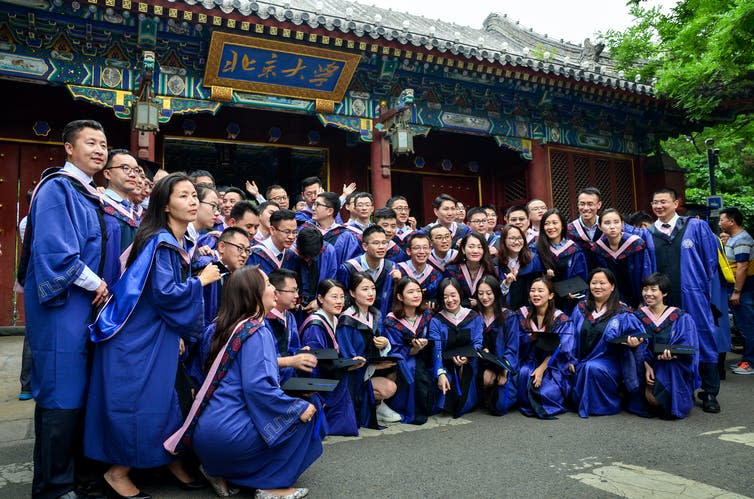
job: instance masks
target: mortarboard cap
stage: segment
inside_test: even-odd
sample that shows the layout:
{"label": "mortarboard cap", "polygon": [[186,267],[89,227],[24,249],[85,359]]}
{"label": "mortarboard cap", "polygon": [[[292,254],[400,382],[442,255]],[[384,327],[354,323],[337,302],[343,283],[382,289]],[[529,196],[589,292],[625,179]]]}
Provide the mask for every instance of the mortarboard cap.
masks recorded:
{"label": "mortarboard cap", "polygon": [[337,380],[316,378],[296,377],[289,378],[283,385],[282,389],[287,392],[292,393],[332,392],[340,382]]}
{"label": "mortarboard cap", "polygon": [[566,297],[570,294],[583,294],[588,287],[585,281],[580,276],[576,276],[562,281],[554,282],[554,288],[557,295],[562,298]]}

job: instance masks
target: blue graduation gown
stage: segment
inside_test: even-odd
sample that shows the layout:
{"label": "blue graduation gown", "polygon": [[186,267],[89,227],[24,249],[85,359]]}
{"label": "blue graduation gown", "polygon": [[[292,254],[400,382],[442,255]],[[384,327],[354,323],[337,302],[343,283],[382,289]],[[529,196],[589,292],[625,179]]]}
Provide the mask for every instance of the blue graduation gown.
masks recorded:
{"label": "blue graduation gown", "polygon": [[596,241],[602,237],[602,231],[598,226],[595,231],[594,238],[590,239],[589,235],[583,227],[580,218],[570,222],[567,226],[567,237],[578,245],[584,254],[588,271],[590,271],[594,268],[599,266],[599,262],[594,253]]}
{"label": "blue graduation gown", "polygon": [[[279,312],[272,312],[268,314],[265,321],[274,338],[278,357],[290,356],[294,355],[299,351],[301,347],[297,324],[293,313],[289,311],[285,311],[283,315],[285,322],[280,316]],[[291,367],[280,369],[280,384],[284,383],[291,377],[295,376],[295,369]]]}
{"label": "blue graduation gown", "polygon": [[220,476],[245,487],[262,489],[283,488],[293,485],[302,473],[322,454],[322,435],[317,434],[318,426],[315,419],[321,417],[317,412],[311,422],[304,423],[299,419],[309,405],[305,400],[289,396],[280,389],[275,341],[270,330],[263,326],[244,342],[236,360],[231,364],[198,420],[193,437],[193,448],[207,473],[214,476]]}
{"label": "blue graduation gown", "polygon": [[478,283],[487,272],[485,271],[484,267],[480,267],[476,276],[476,278],[472,278],[467,268],[466,264],[450,264],[445,267],[444,277],[451,278],[455,278],[460,284],[463,292],[462,301],[462,305],[466,307],[470,306],[470,300],[475,292]]}
{"label": "blue graduation gown", "polygon": [[415,278],[419,283],[422,289],[424,301],[435,301],[439,284],[443,277],[442,273],[428,263],[425,266],[425,270],[420,274],[416,273],[411,261],[403,261],[396,265],[402,276],[409,276]]}
{"label": "blue graduation gown", "polygon": [[[393,279],[391,274],[396,264],[383,258],[383,267],[375,280],[376,296],[374,307],[378,309],[381,317],[385,317],[390,311],[392,307],[393,289]],[[354,258],[344,263],[338,268],[337,278],[347,290],[349,286],[350,275],[356,272],[368,270],[361,264],[361,258]]]}
{"label": "blue graduation gown", "polygon": [[[519,347],[519,336],[512,326],[515,315],[510,313],[508,309],[503,309],[501,317],[493,319],[489,324],[484,318],[483,345],[490,353],[507,362],[511,369],[507,374],[507,382],[502,386],[497,385],[492,388],[489,401],[489,409],[492,414],[500,416],[508,413],[515,404],[517,399],[517,386],[516,377],[519,367],[518,351]],[[501,369],[497,366],[491,366],[482,360],[482,370],[489,369],[497,373]]]}
{"label": "blue graduation gown", "polygon": [[254,246],[250,255],[247,260],[246,265],[258,265],[261,270],[268,276],[272,271],[285,267],[287,269],[290,265],[289,261],[291,252],[285,249],[282,254],[282,258],[278,259],[265,245],[260,243]]}
{"label": "blue graduation gown", "polygon": [[104,252],[99,201],[83,194],[73,183],[78,181],[63,174],[48,179],[39,187],[32,204],[29,218],[32,235],[31,253],[24,285],[24,299],[26,323],[26,334],[32,353],[31,383],[33,396],[40,407],[47,409],[77,409],[83,407],[88,375],[87,327],[92,318],[92,301],[95,294],[74,284],[85,266],[98,274]]}
{"label": "blue graduation gown", "polygon": [[[144,287],[121,328],[119,333],[97,344],[95,348],[86,412],[84,450],[87,457],[103,462],[141,468],[161,466],[176,459],[161,447],[165,439],[181,426],[183,419],[175,386],[178,369],[179,338],[189,340],[198,334],[203,324],[203,305],[201,284],[198,278],[188,277],[188,265],[181,255],[177,241],[166,231],[161,231],[162,237],[172,238],[173,244],[160,244],[153,253],[153,260],[137,259],[124,273],[122,280],[145,274]],[[106,314],[104,310],[97,322],[98,327]],[[150,250],[146,246],[142,253]]]}
{"label": "blue graduation gown", "polygon": [[[320,281],[335,276],[338,268],[337,256],[334,247],[330,244],[325,242],[319,255],[312,259],[304,258],[298,251],[295,244],[288,253],[288,258],[284,263],[284,267],[297,273],[297,282],[301,299],[301,304],[306,305],[316,298],[317,288]],[[304,322],[300,317],[299,323]]]}
{"label": "blue graduation gown", "polygon": [[[525,415],[548,419],[567,411],[567,401],[570,390],[571,374],[567,365],[573,361],[574,333],[573,325],[567,315],[558,310],[554,311],[552,332],[558,334],[560,343],[556,350],[550,354],[536,347],[532,320],[525,320],[532,312],[530,307],[521,307],[515,314],[510,322],[512,336],[517,336],[519,343],[519,368],[516,384],[518,392],[517,398],[520,412]],[[552,355],[542,378],[542,383],[538,391],[531,385],[532,373],[544,360],[548,355]]]}
{"label": "blue graduation gown", "polygon": [[325,241],[334,247],[338,266],[350,259],[362,255],[364,250],[361,246],[360,240],[356,234],[342,225],[336,224],[324,229],[318,224],[313,221],[304,224],[302,227],[308,227],[315,228],[321,232]]}
{"label": "blue graduation gown", "polygon": [[[201,247],[206,246],[213,250],[217,249],[217,244],[222,233],[214,230],[209,232],[199,235],[195,244],[195,248],[197,249]],[[192,271],[196,274],[209,264],[217,261],[217,257],[213,254],[205,255],[201,255],[197,250],[192,257]]]}
{"label": "blue graduation gown", "polygon": [[[451,233],[452,241],[451,248],[457,248],[460,240],[467,234],[471,232],[471,228],[462,223],[454,223],[456,224],[452,227],[456,230],[451,229]],[[435,223],[431,223],[420,229],[419,228],[419,232],[429,235],[432,228],[440,224],[436,222]]]}
{"label": "blue graduation gown", "polygon": [[433,380],[432,369],[433,362],[432,358],[431,343],[415,355],[410,355],[411,343],[413,339],[427,338],[427,330],[431,317],[431,313],[426,309],[413,325],[404,319],[398,320],[392,312],[384,319],[384,331],[392,346],[390,355],[402,358],[398,363],[398,390],[390,402],[391,408],[401,414],[403,423],[423,424],[431,414],[434,402],[435,388]]}
{"label": "blue graduation gown", "polygon": [[595,243],[593,251],[599,266],[608,268],[616,275],[617,288],[622,301],[632,307],[637,307],[642,303],[641,286],[644,279],[656,271],[653,261],[644,241],[639,235],[623,234],[618,250],[614,251],[610,248],[606,235]]}
{"label": "blue graduation gown", "polygon": [[209,354],[212,340],[216,330],[216,323],[212,322],[206,326],[198,338],[195,339],[184,362],[186,367],[186,371],[195,389],[198,390],[204,382],[206,376],[204,370],[207,358]]}
{"label": "blue graduation gown", "polygon": [[433,379],[437,381],[437,371],[443,367],[447,372],[446,376],[450,384],[450,390],[445,395],[436,388],[437,395],[435,407],[436,413],[443,409],[451,413],[454,417],[458,417],[472,410],[477,405],[477,389],[478,363],[476,358],[470,359],[466,365],[457,368],[452,360],[443,360],[443,352],[470,345],[479,351],[482,347],[483,331],[483,323],[481,318],[475,311],[463,308],[461,312],[462,321],[458,322],[442,313],[438,313],[431,319],[428,332],[428,336],[432,343],[433,361]]}
{"label": "blue graduation gown", "polygon": [[386,251],[385,259],[389,260],[397,264],[397,263],[405,261],[409,258],[408,257],[402,247],[393,240],[390,240],[389,243],[387,253]]}
{"label": "blue graduation gown", "polygon": [[[619,413],[621,409],[620,388],[624,385],[629,393],[636,393],[639,388],[639,364],[644,354],[646,342],[635,348],[608,343],[609,340],[625,335],[638,334],[643,332],[644,328],[635,315],[625,308],[611,317],[601,317],[595,320],[586,312],[584,300],[575,308],[571,317],[574,327],[575,344],[574,353],[576,370],[573,381],[572,398],[578,409],[579,416],[585,418],[591,415],[609,415]],[[585,328],[591,327],[597,332],[602,331],[591,350],[583,343]]]}
{"label": "blue graduation gown", "polygon": [[[588,278],[588,270],[585,256],[582,250],[573,241],[568,240],[565,245],[557,249],[552,246],[549,247],[555,262],[555,276],[551,279],[553,283],[567,280],[577,276],[582,278],[586,283]],[[565,297],[556,296],[556,306],[568,315],[576,304],[575,300]]]}
{"label": "blue graduation gown", "polygon": [[[540,259],[536,251],[532,251],[532,260],[525,266],[519,269],[517,275],[516,280],[512,282],[508,291],[504,296],[504,304],[511,310],[517,310],[521,307],[529,303],[528,295],[531,283],[535,278],[541,276],[543,271]],[[498,257],[498,278],[502,283],[506,275],[512,271],[508,267],[508,262],[506,257]]]}
{"label": "blue graduation gown", "polygon": [[110,289],[120,276],[121,270],[121,264],[120,260],[121,256],[133,242],[139,224],[139,220],[132,216],[128,216],[114,207],[115,201],[107,201],[103,200],[102,208],[104,213],[104,219],[106,231],[107,248],[105,252],[105,261],[102,276]]}
{"label": "blue graduation gown", "polygon": [[[685,418],[694,406],[694,390],[699,387],[700,383],[697,367],[698,353],[697,335],[694,323],[690,316],[681,310],[673,307],[669,308],[657,325],[649,315],[643,306],[634,313],[641,322],[649,336],[647,347],[644,351],[643,360],[651,366],[655,375],[655,383],[652,393],[660,404],[660,414],[666,418]],[[658,360],[654,350],[655,342],[670,345],[687,345],[697,349],[697,353],[693,355],[679,355],[673,360]],[[628,409],[643,416],[648,414],[643,402],[646,381],[643,362],[640,379],[642,387],[637,397],[633,397]],[[642,399],[642,404],[637,404],[635,399]]]}
{"label": "blue graduation gown", "polygon": [[[334,391],[321,394],[328,428],[328,435],[358,436],[358,428],[355,411],[348,388],[347,382],[343,377]],[[340,350],[334,340],[335,332],[326,321],[315,312],[302,324],[300,330],[302,346],[308,346],[312,349],[334,348]],[[312,377],[331,378],[331,374],[317,366],[312,373]]]}

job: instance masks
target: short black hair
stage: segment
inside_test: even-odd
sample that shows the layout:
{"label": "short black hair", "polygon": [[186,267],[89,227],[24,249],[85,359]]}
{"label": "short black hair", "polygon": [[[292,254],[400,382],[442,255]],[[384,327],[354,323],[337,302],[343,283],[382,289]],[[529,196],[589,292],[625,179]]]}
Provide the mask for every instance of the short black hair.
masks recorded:
{"label": "short black hair", "polygon": [[219,240],[224,242],[228,241],[232,238],[234,234],[239,234],[248,239],[249,239],[249,234],[245,230],[240,227],[235,226],[231,226],[224,229],[219,238]]}
{"label": "short black hair", "polygon": [[428,233],[431,240],[432,234],[432,232],[439,229],[446,229],[450,234],[450,230],[446,227],[441,224],[437,223],[437,224],[432,225],[429,230]]}
{"label": "short black hair", "polygon": [[107,169],[112,167],[113,160],[116,156],[121,155],[128,155],[134,157],[130,150],[122,148],[117,149],[113,149],[109,151],[107,163],[103,169]]}
{"label": "short black hair", "polygon": [[215,180],[214,176],[208,171],[199,169],[193,171],[189,173],[189,176],[194,183],[196,183],[197,178],[200,177],[208,177],[212,179],[213,186],[214,188]]}
{"label": "short black hair", "polygon": [[439,209],[443,202],[447,201],[452,202],[455,206],[457,202],[456,198],[453,197],[447,194],[441,194],[435,198],[433,202],[433,208],[438,209]]}
{"label": "short black hair", "polygon": [[386,235],[385,230],[381,227],[377,225],[371,225],[363,231],[362,237],[362,241],[366,243],[371,237],[374,233],[381,233]]}
{"label": "short black hair", "polygon": [[240,189],[236,187],[227,187],[224,191],[225,194],[231,192],[235,193],[239,195],[241,200],[245,200],[246,196],[244,192]]}
{"label": "short black hair", "polygon": [[324,199],[326,205],[334,210],[334,215],[338,213],[341,207],[340,202],[339,196],[332,192],[322,192],[316,197]]}
{"label": "short black hair", "polygon": [[397,215],[395,211],[391,208],[378,208],[374,213],[373,218],[375,223],[380,220],[387,219],[397,219]]}
{"label": "short black hair", "polygon": [[737,226],[742,226],[744,221],[744,217],[742,213],[738,208],[734,207],[727,207],[729,208],[724,208],[720,210],[720,215],[725,214],[727,218],[734,220]]}
{"label": "short black hair", "polygon": [[269,282],[277,289],[285,285],[285,279],[287,278],[297,280],[298,274],[291,270],[283,268],[279,268],[281,269],[276,269],[269,273],[268,276]]}
{"label": "short black hair", "polygon": [[280,222],[286,220],[295,220],[295,212],[285,209],[280,209],[271,214],[270,219],[270,225],[277,228]]}
{"label": "short black hair", "polygon": [[258,208],[260,213],[264,212],[267,207],[272,206],[276,207],[276,208],[280,209],[280,208],[279,204],[273,201],[266,201],[262,203],[261,203]]}
{"label": "short black hair", "polygon": [[312,185],[319,184],[317,185],[323,186],[322,181],[319,177],[315,176],[304,178],[301,183],[302,188],[301,189],[302,191],[308,187]]}
{"label": "short black hair", "polygon": [[669,194],[673,200],[677,200],[678,198],[678,194],[676,190],[672,188],[668,187],[663,187],[653,192],[652,199],[655,195],[660,194]]}
{"label": "short black hair", "polygon": [[64,143],[73,143],[76,139],[79,132],[85,128],[89,128],[100,131],[104,134],[105,132],[104,128],[98,121],[92,120],[74,120],[65,125],[62,132],[62,139]]}
{"label": "short black hair", "polygon": [[430,235],[426,233],[422,232],[414,232],[407,237],[406,241],[406,245],[405,245],[407,249],[410,249],[414,240],[419,239],[424,239],[430,242]]}
{"label": "short black hair", "polygon": [[650,215],[643,211],[638,211],[629,215],[627,219],[627,223],[633,226],[637,227],[643,223],[647,222],[651,224],[654,220]]}
{"label": "short black hair", "polygon": [[671,279],[667,275],[663,273],[656,272],[651,274],[644,279],[641,284],[642,288],[656,285],[662,293],[670,293],[672,289],[672,283]]}
{"label": "short black hair", "polygon": [[321,253],[324,242],[323,236],[319,230],[313,227],[304,227],[298,233],[296,241],[296,247],[301,256],[308,258],[314,258]]}
{"label": "short black hair", "polygon": [[232,207],[230,212],[229,217],[235,220],[240,220],[248,211],[259,217],[259,210],[256,205],[251,202],[246,200],[242,200],[237,203]]}
{"label": "short black hair", "polygon": [[287,192],[284,187],[278,184],[272,184],[266,189],[265,194],[265,198],[269,198],[270,194],[271,194],[272,190],[279,189],[286,191],[287,196]]}
{"label": "short black hair", "polygon": [[466,220],[470,220],[473,215],[479,214],[483,214],[485,216],[485,220],[487,215],[485,209],[482,207],[474,207],[469,209],[468,209],[466,213]]}
{"label": "short black hair", "polygon": [[523,211],[526,215],[528,219],[529,214],[529,210],[526,206],[518,205],[514,205],[506,209],[505,214],[505,218],[507,221],[509,217],[512,212],[519,211]]}
{"label": "short black hair", "polygon": [[595,187],[585,187],[578,192],[577,197],[583,194],[597,196],[600,201],[602,200],[602,195],[599,189]]}
{"label": "short black hair", "polygon": [[388,199],[385,205],[386,207],[391,208],[392,208],[395,202],[400,200],[405,201],[408,203],[408,201],[405,196],[398,195],[392,197]]}
{"label": "short black hair", "polygon": [[372,194],[371,193],[362,191],[363,192],[360,192],[354,193],[352,199],[353,199],[355,203],[358,199],[363,198],[368,198],[374,205],[374,198]]}

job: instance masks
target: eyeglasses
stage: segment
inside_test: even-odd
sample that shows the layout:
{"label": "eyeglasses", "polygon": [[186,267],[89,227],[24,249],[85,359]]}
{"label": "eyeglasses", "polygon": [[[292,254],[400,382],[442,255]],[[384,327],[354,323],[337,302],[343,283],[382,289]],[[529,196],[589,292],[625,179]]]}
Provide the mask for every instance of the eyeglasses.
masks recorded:
{"label": "eyeglasses", "polygon": [[369,241],[367,244],[374,246],[378,246],[379,247],[384,246],[388,246],[389,242],[390,241]]}
{"label": "eyeglasses", "polygon": [[200,201],[200,204],[204,204],[209,206],[211,207],[213,211],[219,212],[220,210],[219,204],[202,201]]}
{"label": "eyeglasses", "polygon": [[470,220],[469,223],[476,224],[486,224],[487,220],[486,217],[485,219],[482,219]]}
{"label": "eyeglasses", "polygon": [[287,237],[295,236],[297,235],[297,231],[295,230],[284,230],[278,229],[273,226],[273,227],[277,232],[281,232],[282,233]]}
{"label": "eyeglasses", "polygon": [[241,245],[233,243],[229,241],[222,241],[224,244],[232,246],[236,248],[241,254],[250,255],[252,251],[252,247],[245,247]]}
{"label": "eyeglasses", "polygon": [[545,206],[539,206],[537,207],[530,207],[529,209],[533,211],[543,211],[541,212],[547,211],[547,207]]}
{"label": "eyeglasses", "polygon": [[326,204],[315,201],[312,205],[313,208],[321,207],[330,208],[330,206]]}
{"label": "eyeglasses", "polygon": [[278,196],[269,198],[269,200],[276,202],[279,202],[284,201],[289,199],[289,196],[287,195],[282,195]]}
{"label": "eyeglasses", "polygon": [[441,236],[436,236],[432,237],[433,240],[440,241],[446,241],[451,240],[452,236],[449,234]]}
{"label": "eyeglasses", "polygon": [[407,206],[400,206],[396,207],[393,207],[393,210],[397,212],[409,212],[410,210],[411,209]]}
{"label": "eyeglasses", "polygon": [[280,289],[275,288],[277,289],[275,290],[281,293],[286,293],[299,294],[299,290],[300,289],[296,288],[292,290]]}
{"label": "eyeglasses", "polygon": [[431,247],[427,246],[412,246],[408,249],[411,249],[411,251],[429,251]]}
{"label": "eyeglasses", "polygon": [[121,165],[117,166],[113,166],[106,168],[106,170],[121,169],[122,169],[124,174],[129,175],[133,174],[138,176],[141,172],[141,168],[137,166],[138,167],[132,167],[128,165]]}

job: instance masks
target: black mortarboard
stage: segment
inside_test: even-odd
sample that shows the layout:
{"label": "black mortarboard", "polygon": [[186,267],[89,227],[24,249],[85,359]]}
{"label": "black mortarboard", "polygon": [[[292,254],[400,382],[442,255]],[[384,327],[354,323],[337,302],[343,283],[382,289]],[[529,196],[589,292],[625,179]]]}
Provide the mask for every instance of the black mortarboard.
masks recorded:
{"label": "black mortarboard", "polygon": [[584,292],[588,287],[585,281],[580,276],[576,276],[565,280],[556,282],[554,284],[555,293],[560,297],[566,297],[570,294],[579,294]]}
{"label": "black mortarboard", "polygon": [[696,353],[696,349],[690,345],[669,345],[665,344],[655,343],[653,349],[655,354],[662,354],[666,349],[670,350],[671,354],[676,355],[693,355]]}
{"label": "black mortarboard", "polygon": [[402,360],[402,358],[397,356],[391,356],[382,356],[368,357],[367,360],[368,363],[372,364],[384,362],[394,362],[396,363]]}
{"label": "black mortarboard", "polygon": [[452,358],[458,356],[470,358],[479,357],[479,354],[475,348],[471,345],[467,345],[462,347],[444,351],[443,354],[443,359],[448,360],[452,360]]}
{"label": "black mortarboard", "polygon": [[330,392],[335,389],[339,382],[338,380],[316,378],[296,377],[289,378],[283,385],[282,389],[287,392],[303,393],[320,392]]}
{"label": "black mortarboard", "polygon": [[511,372],[511,374],[515,374],[509,362],[504,358],[500,358],[493,354],[488,352],[483,351],[479,351],[478,354],[483,360],[493,365],[494,366]]}
{"label": "black mortarboard", "polygon": [[327,348],[323,348],[321,349],[300,350],[296,353],[300,354],[307,353],[315,356],[319,361],[328,360],[334,360],[339,358],[338,354],[335,349]]}
{"label": "black mortarboard", "polygon": [[646,340],[648,339],[648,335],[645,333],[631,333],[633,334],[622,335],[607,341],[610,343],[615,344],[622,344],[627,343],[629,337],[633,337]]}

